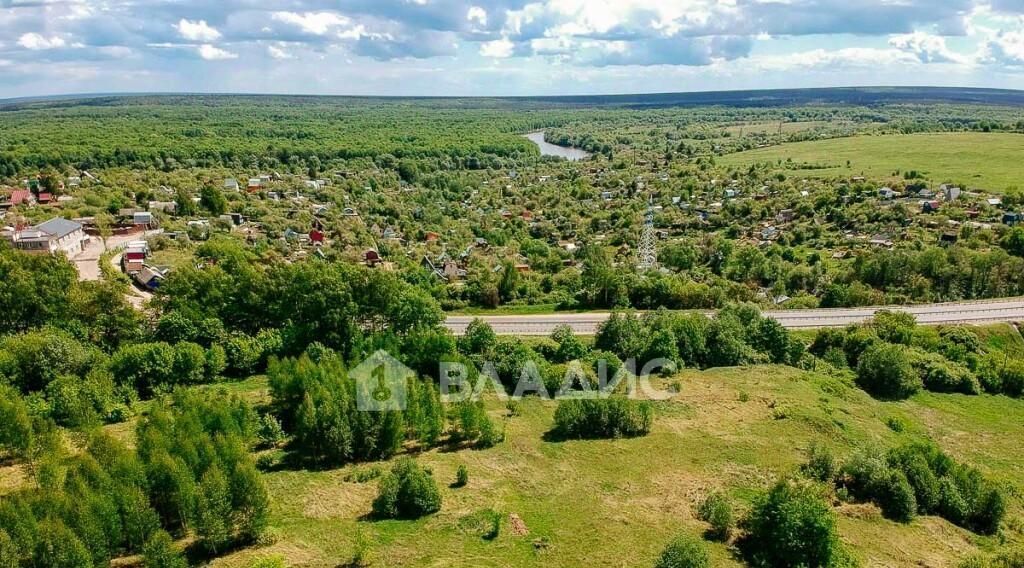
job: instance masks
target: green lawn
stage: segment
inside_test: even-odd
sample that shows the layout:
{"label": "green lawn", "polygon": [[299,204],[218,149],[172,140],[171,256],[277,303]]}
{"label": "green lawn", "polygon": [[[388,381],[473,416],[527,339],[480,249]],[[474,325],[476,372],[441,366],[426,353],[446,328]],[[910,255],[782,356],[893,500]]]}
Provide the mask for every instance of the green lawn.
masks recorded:
{"label": "green lawn", "polygon": [[816,166],[812,169],[790,169],[790,177],[848,177],[860,175],[875,179],[885,179],[900,171],[916,170],[935,183],[951,182],[974,188],[1002,192],[1011,187],[1024,187],[1024,162],[1020,159],[1024,149],[1024,135],[1000,133],[941,133],[905,135],[864,136],[787,144],[728,155],[719,159],[719,163],[732,166],[746,166],[750,164],[791,159],[794,163]]}
{"label": "green lawn", "polygon": [[[727,490],[740,510],[777,478],[795,470],[812,442],[826,443],[842,456],[869,445],[887,446],[930,437],[957,458],[976,465],[992,477],[1011,486],[1010,511],[1004,532],[1009,544],[1021,543],[1021,462],[1016,444],[1024,435],[1024,401],[989,396],[969,397],[924,393],[904,403],[884,403],[873,400],[845,380],[783,367],[756,367],[684,372],[668,381],[680,389],[671,402],[659,403],[653,434],[641,439],[555,443],[542,439],[552,422],[554,403],[526,400],[520,417],[504,418],[504,405],[494,400],[491,414],[506,421],[507,441],[489,450],[429,451],[416,458],[434,471],[444,499],[440,513],[418,521],[367,521],[377,482],[346,482],[346,474],[367,464],[326,471],[279,471],[266,474],[273,498],[273,528],[277,541],[263,548],[243,550],[214,562],[215,566],[246,567],[259,558],[281,555],[289,566],[338,566],[349,562],[359,540],[365,544],[372,566],[650,566],[666,542],[678,531],[700,534],[706,527],[694,517],[697,503],[712,489]],[[998,548],[998,540],[975,536],[938,518],[924,517],[904,526],[883,519],[875,506],[845,505],[838,508],[841,537],[866,566],[955,566],[966,553]],[[501,534],[491,542],[472,529],[472,516],[490,508],[502,514]],[[715,566],[740,566],[727,546],[709,543]],[[459,464],[468,466],[471,482],[463,489],[449,488]],[[514,534],[508,517],[513,513],[524,521],[529,534]],[[907,424],[904,433],[895,433],[885,424],[893,416]],[[260,392],[266,384],[256,379],[244,387]]]}

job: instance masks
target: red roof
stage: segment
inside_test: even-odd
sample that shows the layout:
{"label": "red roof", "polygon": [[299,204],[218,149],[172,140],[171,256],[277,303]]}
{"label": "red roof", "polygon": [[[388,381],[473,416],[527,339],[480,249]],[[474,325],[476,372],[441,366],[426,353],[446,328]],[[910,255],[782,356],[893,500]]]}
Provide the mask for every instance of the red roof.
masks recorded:
{"label": "red roof", "polygon": [[16,190],[11,194],[10,201],[12,205],[19,205],[23,203],[28,202],[31,198],[31,193],[27,190]]}
{"label": "red roof", "polygon": [[40,193],[38,197],[38,201],[41,203],[47,203],[51,201],[53,196],[49,193]]}

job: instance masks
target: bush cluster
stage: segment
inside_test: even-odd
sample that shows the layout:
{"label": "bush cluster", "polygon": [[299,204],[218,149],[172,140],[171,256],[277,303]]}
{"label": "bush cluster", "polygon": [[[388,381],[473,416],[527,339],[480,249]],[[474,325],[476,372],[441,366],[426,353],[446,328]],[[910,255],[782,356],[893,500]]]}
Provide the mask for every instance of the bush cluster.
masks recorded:
{"label": "bush cluster", "polygon": [[639,401],[617,396],[604,399],[570,399],[560,401],[555,412],[553,434],[560,439],[582,439],[636,437],[648,434],[653,422],[653,407],[649,402]]}
{"label": "bush cluster", "polygon": [[631,313],[615,313],[599,328],[595,341],[596,348],[613,353],[623,360],[636,359],[640,369],[646,362],[664,358],[679,367],[683,366],[702,368],[743,365],[757,363],[798,364],[804,352],[804,344],[794,339],[777,321],[762,316],[755,306],[744,304],[735,304],[724,307],[713,320],[698,314],[681,315],[668,312],[653,312],[641,317]]}
{"label": "bush cluster", "polygon": [[933,445],[913,444],[893,449],[884,455],[869,451],[859,454],[842,466],[837,478],[837,485],[855,500],[876,502],[887,518],[906,523],[919,514],[941,516],[951,522],[980,534],[989,535],[996,533],[1006,512],[1006,500],[1002,490],[988,480],[976,469],[956,462]]}
{"label": "bush cluster", "polygon": [[878,312],[872,323],[866,326],[854,326],[844,329],[826,329],[820,330],[810,348],[811,353],[834,367],[850,367],[856,371],[857,384],[877,398],[895,400],[907,398],[922,389],[934,392],[977,395],[983,392],[1018,397],[1024,395],[1024,365],[1000,352],[986,353],[976,332],[964,327],[946,327],[938,330],[916,326],[913,318],[906,313]]}
{"label": "bush cluster", "polygon": [[375,515],[380,518],[403,519],[414,519],[435,513],[441,509],[441,497],[436,482],[430,472],[423,469],[410,458],[404,457],[397,461],[390,472],[381,478],[377,496],[373,502],[372,508]]}

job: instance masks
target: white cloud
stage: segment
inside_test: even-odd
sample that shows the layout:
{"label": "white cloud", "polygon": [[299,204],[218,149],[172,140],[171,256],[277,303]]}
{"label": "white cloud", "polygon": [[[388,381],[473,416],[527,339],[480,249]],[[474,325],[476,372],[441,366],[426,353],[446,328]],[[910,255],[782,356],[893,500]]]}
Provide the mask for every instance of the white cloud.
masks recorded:
{"label": "white cloud", "polygon": [[1024,65],[1024,31],[1020,30],[1001,32],[989,39],[984,48],[981,58],[983,62],[1019,66]]}
{"label": "white cloud", "polygon": [[209,44],[203,44],[196,49],[202,59],[211,61],[218,60],[224,60],[237,59],[239,55],[233,53]]}
{"label": "white cloud", "polygon": [[189,41],[202,42],[211,42],[220,39],[222,35],[218,30],[208,25],[205,20],[193,21],[185,19],[181,19],[174,27],[183,38]]}
{"label": "white cloud", "polygon": [[910,34],[897,35],[890,38],[889,45],[894,48],[915,55],[922,63],[955,63],[964,64],[969,63],[969,57],[954,52],[947,47],[945,38],[922,32],[915,32]]}
{"label": "white cloud", "polygon": [[477,6],[472,6],[468,9],[467,16],[468,21],[477,23],[482,26],[487,26],[488,16],[486,11],[484,8]]}
{"label": "white cloud", "polygon": [[17,44],[26,49],[33,50],[44,50],[60,48],[66,45],[65,40],[59,36],[47,37],[37,33],[26,33],[21,35]]}
{"label": "white cloud", "polygon": [[335,12],[323,12],[307,12],[303,13],[289,12],[274,12],[271,18],[277,21],[298,27],[303,31],[310,34],[321,36],[326,34],[333,28],[337,27],[348,26],[352,21],[348,18]]}
{"label": "white cloud", "polygon": [[292,54],[279,47],[272,45],[268,45],[267,48],[268,55],[272,58],[278,60],[286,60],[296,58]]}
{"label": "white cloud", "polygon": [[480,48],[480,54],[485,57],[498,58],[507,58],[512,56],[514,52],[514,44],[506,38],[495,40],[483,43]]}
{"label": "white cloud", "polygon": [[747,59],[738,60],[746,67],[769,71],[782,71],[816,69],[851,68],[875,68],[879,70],[894,66],[917,65],[921,63],[919,59],[911,54],[895,49],[861,48],[846,48],[837,50],[826,50],[822,49],[779,55],[752,57]]}

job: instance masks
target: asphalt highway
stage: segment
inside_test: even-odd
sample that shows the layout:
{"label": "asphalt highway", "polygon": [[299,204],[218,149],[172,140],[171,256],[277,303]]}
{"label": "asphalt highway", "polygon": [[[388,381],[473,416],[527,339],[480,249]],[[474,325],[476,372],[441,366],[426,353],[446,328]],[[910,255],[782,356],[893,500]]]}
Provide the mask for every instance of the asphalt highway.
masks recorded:
{"label": "asphalt highway", "polygon": [[[1010,323],[1024,320],[1024,298],[907,306],[769,311],[763,315],[775,319],[788,329],[813,329],[845,326],[870,320],[878,310],[904,311],[913,314],[921,325]],[[490,325],[498,335],[533,336],[547,336],[559,325],[568,325],[576,334],[593,335],[610,313],[562,313],[537,315],[483,316],[449,316],[445,326],[457,335],[463,334],[468,324],[478,317]]]}

